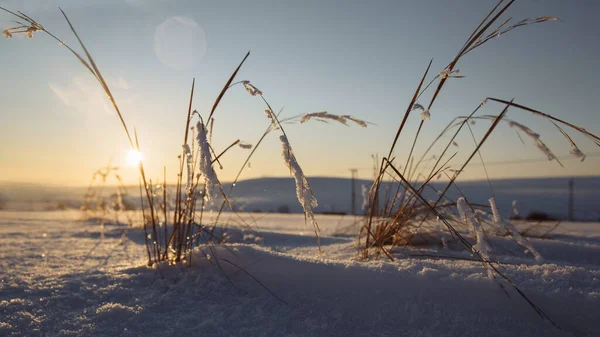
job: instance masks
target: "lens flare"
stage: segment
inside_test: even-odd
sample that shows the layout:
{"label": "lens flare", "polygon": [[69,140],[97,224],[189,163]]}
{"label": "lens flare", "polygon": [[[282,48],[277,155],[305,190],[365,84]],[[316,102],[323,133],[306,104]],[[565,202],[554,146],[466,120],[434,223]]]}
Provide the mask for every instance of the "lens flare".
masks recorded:
{"label": "lens flare", "polygon": [[154,36],[154,50],[156,55],[163,64],[178,70],[184,70],[192,68],[197,65],[206,53],[207,44],[205,32],[193,19],[179,16],[175,16],[169,18],[157,27]]}

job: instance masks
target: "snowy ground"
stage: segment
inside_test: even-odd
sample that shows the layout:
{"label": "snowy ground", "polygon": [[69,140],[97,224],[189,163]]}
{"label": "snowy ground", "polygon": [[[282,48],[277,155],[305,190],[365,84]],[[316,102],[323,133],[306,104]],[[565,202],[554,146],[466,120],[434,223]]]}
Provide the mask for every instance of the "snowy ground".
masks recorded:
{"label": "snowy ground", "polygon": [[[530,239],[546,260],[541,265],[508,239],[496,238],[492,241],[505,273],[563,329],[559,330],[543,320],[513,291],[508,298],[486,274],[480,263],[468,261],[469,253],[440,245],[396,250],[394,263],[383,259],[365,262],[356,259],[355,237],[356,219],[320,215],[324,258],[318,258],[316,243],[311,230],[305,227],[302,215],[269,215],[257,221],[261,233],[257,236],[248,230],[233,227],[227,231],[232,242],[225,247],[214,247],[209,261],[196,258],[191,269],[172,266],[146,268],[142,231],[107,224],[103,236],[97,220],[82,220],[79,212],[6,212],[0,212],[0,336],[368,336],[600,336],[600,223],[564,223],[547,239]],[[228,262],[242,267],[282,300],[276,298],[251,277]],[[231,285],[214,261],[218,262],[235,286]]]}

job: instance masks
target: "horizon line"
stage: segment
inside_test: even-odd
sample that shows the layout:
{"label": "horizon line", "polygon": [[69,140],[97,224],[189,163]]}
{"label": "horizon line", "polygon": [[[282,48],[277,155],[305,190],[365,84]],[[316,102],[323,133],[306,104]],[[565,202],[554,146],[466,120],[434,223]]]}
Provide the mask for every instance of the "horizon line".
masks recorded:
{"label": "horizon line", "polygon": [[[600,178],[600,174],[595,175],[550,176],[542,177],[516,177],[494,178],[489,179],[489,181],[524,180],[562,179]],[[55,187],[78,188],[90,187],[90,184],[82,185],[70,185],[55,183],[26,182],[22,181],[16,181],[0,180],[0,186],[11,185],[25,185],[41,187]],[[251,178],[238,180],[237,183],[245,181],[250,181],[266,179],[295,179],[291,176],[263,176],[261,177]],[[351,177],[341,176],[306,176],[310,184],[310,179],[342,179],[351,180]],[[475,179],[466,179],[458,181],[456,183],[465,182],[487,182],[488,180],[484,178],[479,178]],[[372,181],[372,179],[359,178],[357,181]],[[231,184],[233,181],[227,181],[222,183],[222,185]],[[137,184],[124,184],[124,186],[137,186]],[[107,184],[104,186],[118,186],[114,184]],[[166,185],[175,185],[175,183]],[[430,181],[435,183],[437,181]]]}

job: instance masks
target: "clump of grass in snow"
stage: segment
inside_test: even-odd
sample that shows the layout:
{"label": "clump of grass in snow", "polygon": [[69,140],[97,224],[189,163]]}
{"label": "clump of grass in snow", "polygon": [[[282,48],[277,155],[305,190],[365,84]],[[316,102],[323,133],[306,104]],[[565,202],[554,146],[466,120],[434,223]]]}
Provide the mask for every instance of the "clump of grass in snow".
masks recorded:
{"label": "clump of grass in snow", "polygon": [[[488,97],[478,103],[475,109],[467,116],[454,119],[425,150],[418,160],[414,158],[414,151],[420,135],[444,86],[464,77],[455,69],[464,56],[488,42],[522,26],[558,20],[547,16],[531,19],[525,19],[513,24],[510,17],[492,29],[514,2],[500,0],[483,19],[461,47],[455,58],[430,80],[426,81],[432,65],[430,61],[409,103],[386,156],[380,162],[369,193],[369,209],[359,233],[359,241],[364,259],[382,254],[393,260],[393,247],[440,238],[432,237],[424,227],[429,225],[433,219],[437,219],[461,245],[479,259],[494,279],[508,284],[515,289],[540,316],[552,322],[552,320],[507,278],[498,269],[496,263],[490,260],[485,247],[481,244],[473,246],[457,228],[478,219],[473,215],[469,220],[455,222],[452,209],[460,204],[446,194],[452,188],[459,189],[456,182],[475,156],[483,162],[481,147],[504,118],[510,108],[528,112],[550,121],[571,144],[571,154],[581,159],[585,158],[578,146],[563,128],[568,127],[577,131],[600,147],[600,138],[582,128],[531,108],[506,100]],[[477,140],[471,129],[471,124],[477,112],[490,103],[501,103],[501,113],[489,117],[492,123],[481,139]],[[476,146],[463,163],[454,164],[454,160],[459,150],[450,147],[456,144],[456,138],[464,129],[468,129]],[[405,127],[408,119],[414,111],[421,111],[421,120],[411,141],[399,140],[401,136],[408,132]],[[511,125],[525,132],[549,159],[557,159],[552,151],[540,140],[539,136],[521,124],[515,123]],[[448,131],[454,126],[458,127],[445,145],[441,143],[441,151],[434,156],[429,154]],[[397,144],[405,144],[408,155],[402,163],[394,155]],[[439,190],[430,184],[431,179],[445,175],[448,180],[446,186]],[[425,193],[432,189],[437,196],[432,200],[426,200]],[[434,88],[427,104],[419,104],[424,100],[429,88]],[[475,236],[482,239],[485,233],[480,226]],[[472,208],[487,209],[485,205],[471,204]]]}

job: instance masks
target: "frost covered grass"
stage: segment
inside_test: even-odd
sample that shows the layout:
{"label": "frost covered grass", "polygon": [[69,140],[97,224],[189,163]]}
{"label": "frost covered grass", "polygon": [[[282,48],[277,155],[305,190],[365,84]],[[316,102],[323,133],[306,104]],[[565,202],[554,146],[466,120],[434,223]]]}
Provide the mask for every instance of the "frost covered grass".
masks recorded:
{"label": "frost covered grass", "polygon": [[[283,148],[282,155],[284,163],[295,180],[297,198],[304,211],[305,221],[311,223],[318,243],[319,235],[319,227],[314,217],[313,210],[318,204],[307,179],[292,149],[289,139],[281,123],[299,121],[303,123],[312,118],[319,120],[329,119],[344,124],[349,120],[363,127],[367,127],[367,122],[348,115],[338,116],[327,112],[313,113],[292,117],[281,121],[264,96],[262,91],[247,80],[233,82],[240,69],[249,56],[249,51],[226,82],[209,112],[204,114],[192,109],[194,93],[195,78],[192,84],[177,177],[174,196],[167,192],[167,176],[165,167],[162,183],[148,179],[142,160],[138,162],[140,177],[140,199],[145,237],[148,265],[152,265],[167,261],[171,263],[185,262],[191,265],[192,252],[196,246],[223,241],[215,235],[215,230],[219,224],[219,218],[226,206],[234,212],[228,198],[241,174],[258,147],[269,133],[275,131],[281,134],[279,138]],[[214,115],[223,97],[235,84],[241,84],[251,96],[260,97],[266,106],[265,113],[270,123],[262,136],[254,146],[237,139],[218,154],[211,144],[214,122]],[[26,34],[28,38],[33,38],[34,33],[42,32],[47,34],[69,50],[94,77],[107,95],[120,121],[132,151],[141,153],[138,137],[135,128],[131,131],[99,68],[65,13],[60,10],[77,40],[82,53],[76,51],[29,16],[19,11],[15,12],[0,7],[4,11],[21,20],[16,22],[17,26],[5,29],[2,34],[7,38],[12,38],[14,34]],[[219,159],[235,146],[247,150],[251,150],[229,190],[224,191],[214,166],[223,167]],[[205,207],[221,201],[217,217],[211,225],[203,220]],[[99,172],[103,180],[114,170],[109,166],[105,171]],[[196,118],[195,137],[189,137],[190,128]],[[117,202],[122,200],[120,191]]]}
{"label": "frost covered grass", "polygon": [[[491,214],[487,205],[470,204],[468,197],[461,192],[458,180],[462,173],[475,157],[479,158],[487,175],[481,148],[502,120],[531,139],[550,161],[559,159],[532,129],[518,122],[505,118],[509,109],[530,113],[551,122],[570,144],[571,154],[583,161],[585,156],[566,130],[574,130],[600,147],[600,138],[586,130],[556,117],[508,100],[490,97],[478,99],[474,109],[468,116],[455,118],[426,149],[422,155],[416,156],[414,151],[430,119],[436,117],[436,110],[443,110],[435,104],[444,87],[465,77],[457,68],[463,57],[486,43],[520,27],[557,20],[557,18],[545,16],[533,19],[526,18],[516,23],[503,17],[514,2],[501,0],[483,19],[460,48],[458,54],[426,83],[433,66],[433,59],[428,65],[409,103],[386,156],[376,165],[374,180],[368,195],[368,212],[364,224],[359,231],[359,245],[362,249],[362,258],[384,255],[394,261],[394,247],[427,243],[448,245],[448,239],[459,244],[486,268],[488,274],[505,292],[507,286],[513,289],[544,319],[554,324],[552,318],[519,289],[515,283],[501,271],[492,247],[488,241],[484,223],[489,227],[491,233],[499,232],[509,235],[535,257],[539,263],[543,258],[512,225],[500,219],[496,208],[495,215]],[[464,161],[459,161],[456,138],[463,132],[467,132],[473,142],[473,148]],[[476,138],[472,128],[476,119],[488,119],[491,123],[480,140]],[[420,123],[415,133],[405,127],[412,114],[420,111]],[[497,115],[476,115],[480,110],[488,108],[492,103],[500,104],[501,110]],[[410,145],[404,149],[409,154],[402,162],[394,155],[398,144]],[[437,189],[430,183],[443,177],[447,182],[443,188]],[[461,196],[455,200],[447,195],[450,189],[456,189]],[[432,188],[436,193],[436,198],[427,201],[426,194]],[[464,229],[472,229],[473,240],[465,236]],[[452,137],[444,144],[440,142],[448,133]],[[490,181],[490,192],[493,198],[493,189]],[[408,139],[400,139],[408,133]],[[437,226],[429,226],[433,221]],[[491,27],[499,22],[496,28]]]}

